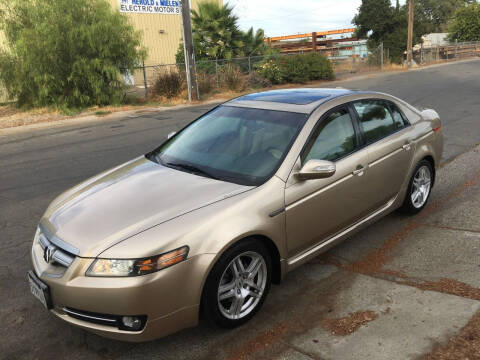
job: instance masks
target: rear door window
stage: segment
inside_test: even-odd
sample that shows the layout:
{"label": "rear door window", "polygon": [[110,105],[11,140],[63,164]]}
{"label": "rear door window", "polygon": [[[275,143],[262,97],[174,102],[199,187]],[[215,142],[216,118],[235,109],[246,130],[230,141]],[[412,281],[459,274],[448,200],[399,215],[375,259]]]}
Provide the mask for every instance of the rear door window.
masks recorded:
{"label": "rear door window", "polygon": [[367,143],[372,143],[393,133],[398,129],[391,114],[387,103],[380,100],[363,100],[353,103],[354,107],[359,117],[361,126]]}
{"label": "rear door window", "polygon": [[408,124],[400,111],[397,106],[392,103],[389,103],[390,107],[393,117],[395,125],[397,129],[401,129],[407,126],[408,126]]}

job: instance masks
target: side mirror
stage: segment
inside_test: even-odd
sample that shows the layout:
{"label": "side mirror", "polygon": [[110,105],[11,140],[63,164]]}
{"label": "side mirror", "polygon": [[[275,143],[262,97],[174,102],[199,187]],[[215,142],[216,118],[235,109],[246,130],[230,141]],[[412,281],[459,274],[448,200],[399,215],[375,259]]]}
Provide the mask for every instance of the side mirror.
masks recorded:
{"label": "side mirror", "polygon": [[302,180],[319,179],[327,178],[333,176],[336,171],[336,167],[334,163],[329,161],[323,160],[317,160],[313,159],[308,161],[301,169],[297,174],[297,177]]}
{"label": "side mirror", "polygon": [[175,131],[173,132],[172,132],[167,135],[167,139],[169,139],[173,137],[176,133]]}

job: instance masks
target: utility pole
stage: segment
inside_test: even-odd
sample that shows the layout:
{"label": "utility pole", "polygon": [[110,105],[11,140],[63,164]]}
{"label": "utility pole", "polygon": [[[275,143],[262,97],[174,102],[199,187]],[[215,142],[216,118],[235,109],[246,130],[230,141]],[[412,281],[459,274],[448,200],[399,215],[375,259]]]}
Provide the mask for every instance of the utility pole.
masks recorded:
{"label": "utility pole", "polygon": [[189,101],[191,102],[193,98],[200,100],[199,96],[197,80],[196,75],[196,69],[194,51],[193,39],[191,22],[191,18],[190,5],[189,0],[182,0],[182,29],[184,48],[185,60],[187,83]]}
{"label": "utility pole", "polygon": [[412,54],[413,56],[412,49],[413,32],[414,12],[414,0],[409,0],[409,6],[408,27],[408,33],[407,54],[407,66],[411,66],[412,64]]}

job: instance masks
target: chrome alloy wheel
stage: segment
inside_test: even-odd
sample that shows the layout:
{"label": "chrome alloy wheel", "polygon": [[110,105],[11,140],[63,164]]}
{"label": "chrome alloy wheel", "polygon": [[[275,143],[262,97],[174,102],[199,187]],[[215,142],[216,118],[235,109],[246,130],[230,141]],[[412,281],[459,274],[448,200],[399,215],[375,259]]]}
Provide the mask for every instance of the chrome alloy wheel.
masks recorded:
{"label": "chrome alloy wheel", "polygon": [[412,189],[411,196],[411,200],[414,207],[418,209],[422,207],[425,203],[427,199],[430,192],[431,186],[431,173],[429,167],[424,165],[419,168],[414,176]]}
{"label": "chrome alloy wheel", "polygon": [[229,319],[241,319],[253,311],[260,301],[266,288],[267,280],[267,266],[264,258],[259,254],[253,251],[249,251],[241,254],[234,258],[229,264],[221,277],[217,294],[218,304],[221,314]]}

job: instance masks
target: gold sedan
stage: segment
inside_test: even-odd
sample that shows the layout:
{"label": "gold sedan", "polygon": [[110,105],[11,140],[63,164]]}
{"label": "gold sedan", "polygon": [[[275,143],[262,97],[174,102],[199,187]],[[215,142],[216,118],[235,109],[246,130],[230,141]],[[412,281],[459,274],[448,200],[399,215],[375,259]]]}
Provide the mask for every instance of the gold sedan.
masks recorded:
{"label": "gold sedan", "polygon": [[39,222],[31,253],[33,270],[27,273],[31,291],[53,314],[70,323],[107,337],[131,341],[143,341],[160,337],[197,324],[201,315],[222,327],[230,328],[245,323],[259,311],[272,283],[279,284],[287,272],[323,252],[374,221],[399,208],[410,215],[419,212],[427,202],[442,153],[443,139],[440,118],[434,110],[419,110],[392,96],[381,93],[338,89],[295,89],[261,92],[236,98],[213,109],[170,137],[155,150],[85,181],[62,194],[52,202]]}

